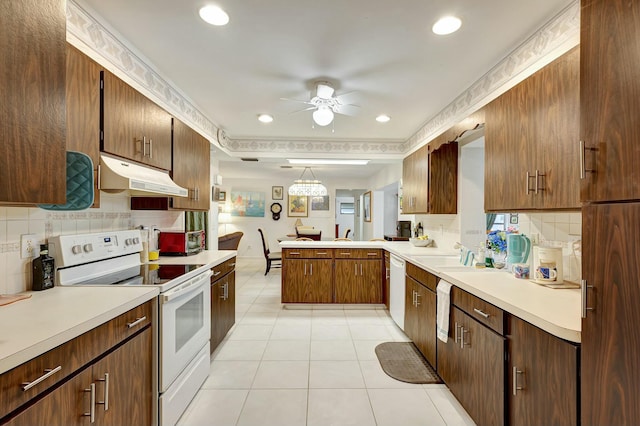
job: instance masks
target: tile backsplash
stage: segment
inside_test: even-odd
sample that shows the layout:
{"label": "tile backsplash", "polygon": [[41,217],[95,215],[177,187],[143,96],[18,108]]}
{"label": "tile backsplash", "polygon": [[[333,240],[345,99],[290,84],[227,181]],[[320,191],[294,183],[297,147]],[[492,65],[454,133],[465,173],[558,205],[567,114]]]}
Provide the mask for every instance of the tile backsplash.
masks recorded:
{"label": "tile backsplash", "polygon": [[101,208],[74,212],[63,212],[49,211],[34,207],[0,207],[0,294],[14,294],[31,289],[31,259],[20,259],[20,240],[22,234],[35,234],[38,244],[47,242],[51,236],[104,232],[129,229],[141,225],[154,225],[163,230],[184,230],[184,213],[174,211],[130,211],[128,193],[112,194],[101,192]]}

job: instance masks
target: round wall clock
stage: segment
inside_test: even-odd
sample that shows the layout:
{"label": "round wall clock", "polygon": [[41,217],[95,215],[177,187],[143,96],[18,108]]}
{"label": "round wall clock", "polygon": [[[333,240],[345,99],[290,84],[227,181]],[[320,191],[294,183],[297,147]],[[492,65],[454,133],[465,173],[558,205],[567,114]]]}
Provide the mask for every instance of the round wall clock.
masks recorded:
{"label": "round wall clock", "polygon": [[272,203],[270,208],[272,215],[272,219],[275,220],[279,220],[282,209],[281,203],[275,202],[273,203]]}

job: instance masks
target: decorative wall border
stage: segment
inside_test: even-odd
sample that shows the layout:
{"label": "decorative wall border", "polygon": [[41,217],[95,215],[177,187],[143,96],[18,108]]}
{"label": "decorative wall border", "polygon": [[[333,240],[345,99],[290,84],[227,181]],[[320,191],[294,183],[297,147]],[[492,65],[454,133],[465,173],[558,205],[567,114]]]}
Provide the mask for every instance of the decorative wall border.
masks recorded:
{"label": "decorative wall border", "polygon": [[274,156],[311,153],[329,155],[403,156],[428,142],[543,66],[579,43],[580,15],[579,0],[575,0],[561,12],[466,90],[406,141],[380,141],[288,140],[231,139],[208,118],[184,95],[169,83],[136,53],[93,16],[72,0],[67,1],[67,38],[72,44],[81,43],[132,81],[143,91],[171,113],[201,133],[233,156],[245,154]]}

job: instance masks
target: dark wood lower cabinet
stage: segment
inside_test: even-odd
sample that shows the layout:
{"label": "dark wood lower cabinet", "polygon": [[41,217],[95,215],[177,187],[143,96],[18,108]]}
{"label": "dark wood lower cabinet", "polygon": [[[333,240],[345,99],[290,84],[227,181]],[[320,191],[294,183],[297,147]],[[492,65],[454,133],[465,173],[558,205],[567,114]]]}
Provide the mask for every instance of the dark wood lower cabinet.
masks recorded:
{"label": "dark wood lower cabinet", "polygon": [[507,392],[509,412],[509,425],[578,425],[578,363],[579,347],[549,334],[530,324],[512,315],[509,320],[508,345],[508,381]]}
{"label": "dark wood lower cabinet", "polygon": [[[210,353],[213,353],[235,323],[235,270],[231,270],[220,278],[212,278],[211,289],[211,316]],[[231,260],[235,262],[235,258]]]}
{"label": "dark wood lower cabinet", "polygon": [[453,305],[451,311],[448,343],[444,343],[438,339],[438,373],[465,409],[478,425],[500,425],[505,424],[505,386],[504,361],[505,341],[504,337],[496,333],[475,320]]}
{"label": "dark wood lower cabinet", "polygon": [[405,332],[413,341],[416,346],[434,368],[436,367],[436,294],[432,291],[409,276],[406,276],[405,311]]}
{"label": "dark wood lower cabinet", "polygon": [[365,303],[378,304],[383,302],[381,272],[382,263],[380,259],[335,259],[335,302],[344,304]]}
{"label": "dark wood lower cabinet", "polygon": [[333,303],[333,259],[286,259],[283,269],[282,288],[282,303]]}
{"label": "dark wood lower cabinet", "polygon": [[[152,420],[153,393],[152,386],[152,330],[148,326],[146,329],[113,351],[86,368],[79,373],[9,420],[5,425],[18,426],[41,426],[98,425],[150,425]],[[91,392],[95,395],[95,403],[92,408]],[[89,415],[92,411],[94,416],[92,422]],[[108,401],[108,406],[103,402]]]}

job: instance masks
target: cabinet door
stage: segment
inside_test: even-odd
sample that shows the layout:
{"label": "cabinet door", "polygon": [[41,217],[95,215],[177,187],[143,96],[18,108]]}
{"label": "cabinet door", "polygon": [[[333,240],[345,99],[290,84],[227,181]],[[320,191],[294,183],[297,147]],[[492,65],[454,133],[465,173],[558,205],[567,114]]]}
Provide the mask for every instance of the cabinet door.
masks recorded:
{"label": "cabinet door", "polygon": [[464,314],[458,309],[451,305],[450,316],[448,338],[447,342],[445,343],[438,339],[437,342],[437,352],[438,356],[437,367],[438,374],[447,385],[453,394],[460,400],[464,397],[464,392],[469,384],[467,379],[469,372],[465,370],[466,367],[464,362],[463,355],[465,355],[460,348],[459,339],[459,329],[463,322],[463,318]]}
{"label": "cabinet door", "polygon": [[306,259],[306,286],[305,303],[333,303],[333,261],[330,259]]}
{"label": "cabinet door", "polygon": [[417,312],[419,320],[419,343],[418,347],[427,360],[432,366],[436,366],[436,313],[437,309],[436,302],[436,294],[418,283]]}
{"label": "cabinet door", "polygon": [[386,308],[389,309],[390,287],[390,256],[389,252],[385,251],[384,256],[384,269],[385,273],[384,277],[383,298]]}
{"label": "cabinet door", "polygon": [[451,142],[442,145],[429,153],[428,182],[428,210],[430,214],[457,214],[457,190],[458,186],[457,182],[458,168],[458,142]]}
{"label": "cabinet door", "polygon": [[210,145],[208,141],[179,120],[173,119],[173,158],[172,177],[175,183],[189,190],[188,197],[172,197],[172,208],[194,210],[208,210],[210,206],[209,195],[210,189]]}
{"label": "cabinet door", "polygon": [[529,129],[534,124],[530,122],[530,93],[525,84],[526,80],[485,106],[486,121],[485,132],[485,189],[484,193],[485,205],[485,211],[507,211],[534,207],[533,200],[527,189],[533,188],[531,179],[527,182],[527,172],[535,176],[535,168],[527,169],[531,159],[528,147]]}
{"label": "cabinet door", "polygon": [[405,305],[404,332],[415,344],[419,332],[416,302],[416,288],[418,285],[416,281],[410,277],[405,276]]}
{"label": "cabinet door", "polygon": [[0,64],[0,140],[0,202],[21,203],[66,203],[65,104],[65,50],[66,24],[65,2],[58,0],[3,0],[0,4],[0,50],[2,57]]}
{"label": "cabinet door", "polygon": [[233,271],[228,274],[227,279],[227,285],[226,292],[224,300],[224,307],[225,329],[225,336],[235,323],[236,314],[235,307],[235,271]]}
{"label": "cabinet door", "polygon": [[534,106],[532,113],[535,134],[530,142],[532,146],[532,158],[538,158],[536,168],[543,176],[539,178],[538,208],[553,209],[580,208],[579,134],[580,112],[580,93],[579,89],[580,75],[580,48],[576,47],[571,51],[547,66],[534,75],[535,95],[532,99]]}
{"label": "cabinet door", "polygon": [[508,377],[507,396],[509,400],[509,420],[511,425],[540,425],[544,424],[555,425],[579,425],[578,412],[578,347],[555,337],[520,319],[512,316],[510,319]]}
{"label": "cabinet door", "polygon": [[97,185],[99,176],[98,168],[100,161],[100,73],[102,67],[71,45],[67,43],[66,80],[66,116],[67,150],[83,152],[91,157],[94,167],[94,204],[91,206],[96,208],[100,206],[100,192]]}
{"label": "cabinet door", "polygon": [[640,406],[637,402],[637,392],[640,381],[640,365],[638,361],[638,343],[640,339],[638,300],[640,300],[640,287],[637,280],[640,275],[640,247],[637,243],[640,239],[640,203],[589,205],[583,208],[583,277],[588,285],[585,304],[589,310],[582,322],[581,363],[581,416],[583,425],[626,424],[640,424]]}
{"label": "cabinet door", "polygon": [[210,341],[210,353],[213,353],[224,338],[224,336],[221,331],[223,329],[222,322],[224,311],[223,300],[224,296],[223,279],[218,279],[211,284],[210,299],[211,310],[210,317],[211,322]]}
{"label": "cabinet door", "polygon": [[62,385],[16,416],[12,418],[5,424],[11,426],[87,426],[91,425],[89,416],[84,416],[90,412],[90,386],[92,382],[91,368],[89,367]]}
{"label": "cabinet door", "polygon": [[351,260],[343,259],[335,259],[335,303],[357,303],[356,299],[359,292],[358,285],[359,285],[360,265],[360,260],[355,259]]}
{"label": "cabinet door", "polygon": [[96,423],[103,425],[111,425],[116,426],[128,424],[137,425],[151,425],[153,399],[152,384],[152,332],[150,326],[148,328],[121,346],[101,360],[95,363],[93,367],[93,381],[96,385]]}
{"label": "cabinet door", "polygon": [[336,303],[382,303],[382,280],[381,261],[378,259],[374,260],[358,259],[349,260],[341,259],[336,259],[335,264],[335,273]]}
{"label": "cabinet door", "polygon": [[305,303],[306,291],[306,259],[283,259],[282,278],[282,303]]}
{"label": "cabinet door", "polygon": [[637,71],[640,67],[640,14],[635,2],[619,0],[583,0],[581,10],[580,125],[580,139],[584,141],[588,149],[585,153],[586,169],[595,169],[595,173],[587,173],[581,188],[582,201],[640,200],[640,152],[637,148],[640,135],[637,118],[640,114],[640,84]]}
{"label": "cabinet door", "polygon": [[409,156],[403,162],[403,190],[402,209],[404,214],[415,213],[428,213],[428,146],[425,145]]}
{"label": "cabinet door", "polygon": [[[150,143],[147,151],[147,155],[144,159],[145,163],[152,166],[167,170],[172,170],[172,141],[171,137],[172,117],[168,112],[139,93],[143,98],[144,109],[143,122],[144,135]],[[208,176],[208,167],[206,172]]]}

